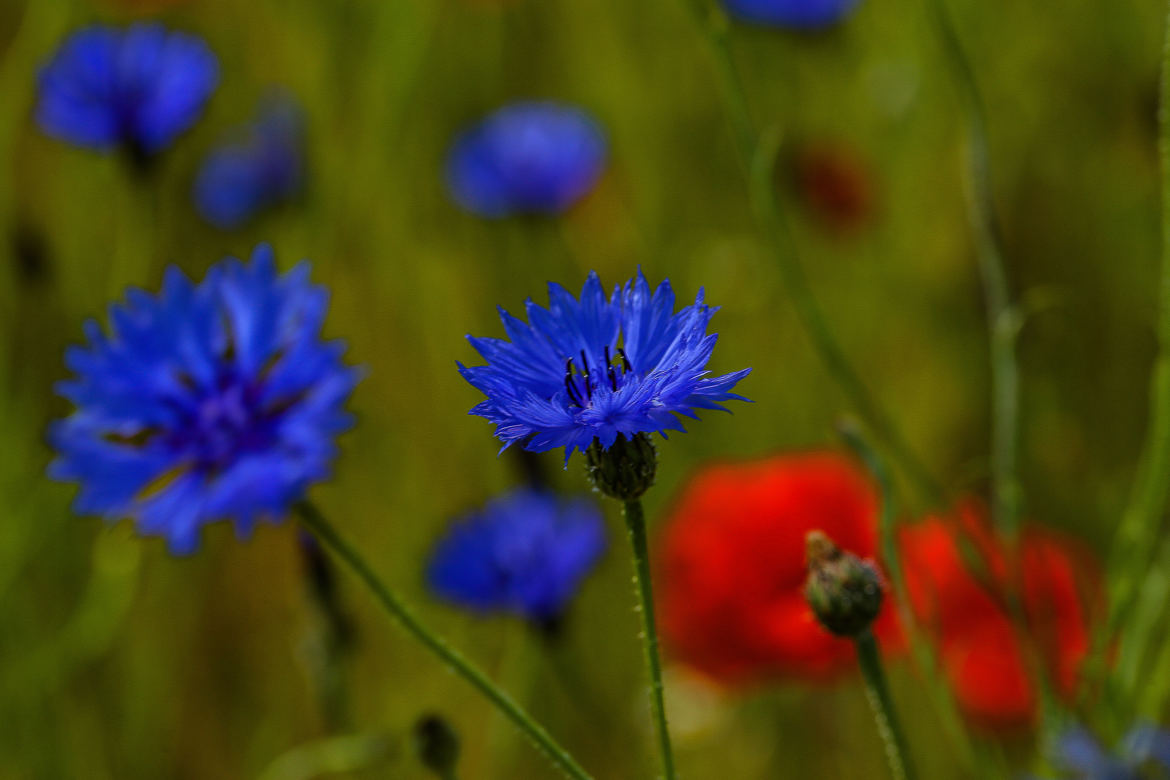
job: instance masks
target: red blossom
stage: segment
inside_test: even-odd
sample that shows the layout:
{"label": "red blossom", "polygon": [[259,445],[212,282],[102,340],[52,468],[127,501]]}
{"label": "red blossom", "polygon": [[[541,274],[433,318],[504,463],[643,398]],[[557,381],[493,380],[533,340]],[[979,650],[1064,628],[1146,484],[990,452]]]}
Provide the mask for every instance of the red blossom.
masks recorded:
{"label": "red blossom", "polygon": [[[766,679],[827,679],[856,665],[852,641],[835,637],[819,625],[803,597],[805,534],[821,529],[843,549],[866,559],[876,556],[877,535],[876,496],[868,481],[848,459],[831,453],[777,456],[758,461],[710,466],[699,472],[684,489],[668,519],[658,551],[659,606],[663,636],[676,657],[722,683],[743,684]],[[886,603],[874,627],[880,639],[898,635],[892,608]]]}
{"label": "red blossom", "polygon": [[1075,692],[1079,670],[1090,645],[1086,593],[1096,589],[1095,576],[1077,573],[1095,571],[1092,562],[1070,541],[1048,530],[1027,529],[1020,540],[1022,603],[1028,622],[1028,635],[1023,637],[1009,615],[1008,596],[1014,587],[1004,547],[992,535],[981,507],[968,501],[950,518],[933,517],[902,532],[899,540],[912,610],[937,644],[942,666],[961,708],[975,724],[997,732],[1031,726],[1036,714],[1037,695],[1027,649],[1032,646],[1058,694],[1067,699]]}

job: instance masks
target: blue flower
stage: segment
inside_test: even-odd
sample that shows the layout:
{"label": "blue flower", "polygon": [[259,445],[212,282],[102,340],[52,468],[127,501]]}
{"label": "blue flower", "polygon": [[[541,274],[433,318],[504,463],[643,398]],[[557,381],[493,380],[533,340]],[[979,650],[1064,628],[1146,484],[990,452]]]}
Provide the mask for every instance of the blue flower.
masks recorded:
{"label": "blue flower", "polygon": [[1139,724],[1130,730],[1112,753],[1103,748],[1094,736],[1084,728],[1074,727],[1063,733],[1054,745],[1053,757],[1056,767],[1064,772],[1062,776],[1087,780],[1138,780],[1147,776],[1143,770],[1156,766],[1163,770],[1170,770],[1170,733],[1153,725]]}
{"label": "blue flower", "polygon": [[278,276],[270,246],[258,245],[248,265],[230,257],[212,268],[201,283],[193,284],[177,269],[169,267],[159,296],[131,287],[125,303],[111,306],[108,337],[94,320],[86,323],[87,346],[69,348],[65,362],[77,376],[58,385],[58,392],[74,403],[76,411],[50,428],[50,441],[60,456],[49,466],[52,478],[81,483],[74,509],[80,513],[134,518],[139,534],[164,536],[175,553],[186,554],[197,549],[202,525],[218,519],[233,519],[239,536],[247,536],[258,519],[279,520],[312,483],[325,479],[336,450],[333,437],[353,424],[343,407],[359,377],[359,370],[342,365],[343,343],[321,341],[320,331],[329,303],[326,289],[310,284],[308,263]]}
{"label": "blue flower", "polygon": [[549,283],[549,309],[527,300],[528,324],[499,309],[509,340],[467,337],[489,365],[458,368],[465,379],[488,397],[469,412],[497,424],[495,435],[508,446],[520,440],[528,450],[539,452],[564,446],[566,462],[574,449],[585,451],[595,439],[607,450],[621,435],[630,440],[640,433],[683,431],[677,415],[695,418],[694,409],[724,409],[719,402],[746,399],[729,392],[751,369],[709,378],[707,366],[718,336],[707,332],[708,322],[717,309],[705,305],[701,289],[694,304],[674,313],[675,295],[668,281],[663,281],[653,294],[641,270],[635,279],[615,289],[608,301],[597,274],[590,272],[578,300],[558,284]]}
{"label": "blue flower", "polygon": [[722,0],[725,7],[731,15],[746,22],[772,26],[812,29],[827,27],[839,21],[851,11],[857,3],[857,0]]}
{"label": "blue flower", "polygon": [[135,24],[124,30],[97,24],[77,31],[67,39],[40,73],[40,95],[35,117],[46,134],[82,147],[106,150],[122,146],[137,155],[148,156],[162,150],[199,118],[218,81],[217,59],[203,40],[192,35],[170,31],[158,24]]}
{"label": "blue flower", "polygon": [[258,118],[244,129],[240,138],[217,147],[203,161],[194,185],[194,201],[201,216],[217,228],[228,229],[241,225],[261,209],[274,205],[292,196],[300,187],[303,174],[303,135],[302,116],[296,105],[288,97],[274,96],[262,106]]}
{"label": "blue flower", "polygon": [[427,573],[429,585],[440,597],[479,613],[509,612],[539,623],[556,622],[606,547],[604,523],[596,504],[584,498],[562,500],[551,493],[531,488],[522,488],[494,499],[454,524],[435,549]]}
{"label": "blue flower", "polygon": [[590,191],[602,173],[607,155],[604,134],[596,122],[578,108],[549,102],[520,102],[503,107],[457,138],[449,155],[447,166],[447,181],[455,202],[468,211],[487,218],[497,218],[520,214],[557,214],[565,211]]}

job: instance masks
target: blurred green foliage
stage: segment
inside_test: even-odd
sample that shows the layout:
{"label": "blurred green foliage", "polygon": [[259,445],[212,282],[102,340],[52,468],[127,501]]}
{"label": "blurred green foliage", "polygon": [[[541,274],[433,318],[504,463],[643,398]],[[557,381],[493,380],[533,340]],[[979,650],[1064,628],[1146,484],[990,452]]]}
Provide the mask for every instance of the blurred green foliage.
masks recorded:
{"label": "blurred green foliage", "polygon": [[[46,481],[45,425],[69,408],[51,389],[65,374],[62,351],[127,283],[155,289],[168,262],[197,275],[224,254],[245,255],[257,240],[271,240],[285,267],[305,256],[334,296],[327,331],[350,342],[352,359],[370,368],[352,403],[361,423],[345,438],[335,480],[313,491],[322,508],[445,634],[506,683],[599,779],[647,777],[653,767],[627,556],[617,543],[574,609],[564,644],[551,653],[513,620],[473,620],[430,599],[421,584],[422,561],[447,518],[519,479],[482,420],[465,415],[479,395],[456,374],[454,360],[477,360],[462,334],[500,335],[495,304],[515,309],[553,278],[574,289],[592,267],[612,286],[641,264],[652,282],[668,275],[683,298],[705,285],[722,338],[712,369],[755,368],[742,390],[757,403],[706,419],[663,446],[658,486],[646,497],[652,528],[689,472],[706,460],[833,445],[832,427],[844,406],[798,329],[752,221],[707,53],[677,0],[254,0],[190,0],[159,12],[161,20],[205,35],[221,59],[223,80],[205,118],[164,157],[156,178],[135,182],[118,159],[73,149],[41,136],[30,119],[37,67],[66,32],[88,21],[129,19],[111,0],[0,0],[0,30],[0,404],[0,778],[294,778],[350,769],[356,777],[426,778],[409,745],[412,725],[427,710],[445,714],[459,731],[466,778],[544,778],[553,772],[486,704],[386,622],[348,577],[342,591],[359,631],[347,668],[352,729],[332,732],[323,720],[313,672],[321,657],[321,622],[305,592],[291,526],[265,527],[241,545],[226,525],[209,528],[200,554],[174,560],[161,543],[70,514],[71,487]],[[957,0],[951,4],[989,104],[996,188],[1014,289],[1033,307],[1022,334],[1025,516],[1105,543],[1123,504],[1144,424],[1158,234],[1154,119],[1161,4],[1071,0],[1058,4]],[[733,44],[759,123],[784,131],[777,187],[794,188],[788,160],[809,143],[847,147],[872,179],[873,217],[853,231],[832,230],[805,206],[794,215],[806,270],[847,351],[942,482],[954,493],[986,489],[987,366],[981,297],[961,191],[961,136],[954,95],[918,1],[865,0],[844,27],[811,36],[737,27]],[[827,688],[786,685],[734,696],[714,692],[674,667],[668,680],[680,763],[688,778],[881,777],[881,752],[856,678]],[[576,101],[596,113],[609,132],[613,163],[597,191],[563,220],[486,223],[456,210],[443,192],[442,159],[454,131],[505,101],[532,96]],[[286,85],[307,108],[309,180],[303,198],[235,233],[219,233],[199,220],[188,197],[198,159],[229,127],[247,119],[269,85]],[[910,669],[896,663],[891,675],[924,777],[954,776],[947,745]],[[585,490],[579,458],[563,474],[553,452],[546,460],[565,490]],[[41,266],[16,249],[43,241]],[[1024,755],[1027,740],[985,749]]]}

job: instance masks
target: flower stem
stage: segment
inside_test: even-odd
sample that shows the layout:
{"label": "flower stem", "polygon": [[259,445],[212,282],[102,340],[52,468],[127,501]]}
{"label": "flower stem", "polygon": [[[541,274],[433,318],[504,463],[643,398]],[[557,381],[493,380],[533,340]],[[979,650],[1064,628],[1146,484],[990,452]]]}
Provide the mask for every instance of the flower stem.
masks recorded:
{"label": "flower stem", "polygon": [[790,210],[779,207],[773,179],[775,144],[763,143],[753,121],[745,91],[730,50],[727,19],[705,0],[683,0],[711,50],[724,97],[737,152],[746,174],[750,201],[755,217],[776,260],[789,298],[801,324],[826,370],[844,393],[856,412],[879,437],[925,498],[932,503],[941,501],[942,491],[933,477],[913,452],[901,432],[865,384],[836,339],[813,293],[804,271],[785,214]]}
{"label": "flower stem", "polygon": [[643,508],[639,499],[624,501],[624,516],[632,549],[635,569],[635,584],[639,601],[638,608],[642,618],[644,656],[651,683],[650,692],[650,704],[660,750],[664,780],[675,780],[674,762],[664,703],[664,691],[649,564],[649,557]]}
{"label": "flower stem", "polygon": [[435,655],[454,672],[473,686],[507,717],[522,732],[567,776],[576,780],[591,780],[591,776],[522,708],[505,692],[499,688],[482,672],[423,624],[410,608],[376,575],[354,547],[342,538],[316,507],[308,501],[301,501],[296,507],[303,523],[311,531],[343,561],[363,581],[386,611],[401,624],[404,629]]}
{"label": "flower stem", "polygon": [[919,670],[926,673],[928,688],[935,710],[962,763],[970,776],[987,775],[961,718],[952,695],[939,674],[940,665],[934,649],[925,636],[911,608],[911,602],[897,543],[897,508],[888,468],[853,421],[845,420],[838,425],[839,433],[845,442],[863,462],[878,486],[880,501],[879,526],[882,562],[889,574],[894,593],[899,622],[909,639],[913,660]]}
{"label": "flower stem", "polygon": [[[1138,598],[1146,596],[1145,577],[1156,576],[1155,545],[1170,488],[1170,15],[1168,15],[1163,50],[1159,110],[1159,150],[1161,169],[1161,208],[1162,252],[1158,302],[1158,353],[1152,370],[1149,394],[1149,422],[1131,495],[1117,532],[1110,560],[1109,575],[1112,595],[1108,622],[1098,637],[1095,658],[1098,668],[1104,668],[1102,657],[1110,639],[1123,624],[1128,624],[1128,617]],[[1122,637],[1118,665],[1124,666],[1132,654],[1142,652],[1145,637]]]}
{"label": "flower stem", "polygon": [[1019,510],[1021,495],[1017,464],[1019,444],[1019,372],[1016,357],[1016,339],[1020,319],[1012,303],[1005,266],[1001,231],[995,214],[990,171],[990,153],[985,109],[973,69],[964,52],[943,0],[928,0],[929,12],[954,78],[967,125],[967,195],[970,222],[975,237],[979,270],[984,289],[991,367],[991,419],[992,516],[995,526],[1013,551],[1016,547],[1019,534]]}
{"label": "flower stem", "polygon": [[865,683],[866,693],[878,731],[885,745],[887,759],[892,777],[896,780],[913,780],[915,774],[907,760],[908,752],[905,739],[894,710],[885,677],[876,642],[871,631],[867,629],[854,639],[859,662]]}

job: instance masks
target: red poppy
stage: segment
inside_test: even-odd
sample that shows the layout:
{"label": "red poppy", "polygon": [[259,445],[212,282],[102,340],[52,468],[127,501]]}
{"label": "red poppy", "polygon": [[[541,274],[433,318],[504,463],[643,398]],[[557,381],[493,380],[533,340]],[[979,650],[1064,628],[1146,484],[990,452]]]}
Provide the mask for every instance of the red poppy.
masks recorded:
{"label": "red poppy", "polygon": [[[710,466],[697,474],[684,490],[670,516],[658,552],[659,605],[663,637],[677,658],[724,683],[745,683],[766,678],[827,678],[856,664],[852,641],[835,637],[819,625],[804,599],[806,533],[821,529],[843,549],[864,558],[876,555],[876,495],[865,478],[848,459],[834,454],[780,455],[756,462]],[[892,610],[887,604],[875,624],[878,636],[886,639],[897,633]]]}
{"label": "red poppy", "polygon": [[1031,725],[1036,713],[1037,695],[1027,657],[1028,642],[1035,648],[1036,657],[1042,661],[1057,693],[1067,698],[1074,694],[1080,667],[1090,646],[1086,594],[1094,578],[1076,575],[1095,568],[1071,542],[1047,530],[1029,529],[1021,536],[1022,603],[1028,622],[1028,636],[1022,636],[1010,617],[1005,595],[1012,586],[1005,552],[989,530],[983,510],[969,501],[951,518],[932,517],[913,527],[904,529],[899,540],[912,610],[937,642],[943,670],[955,692],[957,702],[974,723],[992,730],[1011,730]]}
{"label": "red poppy", "polygon": [[792,178],[797,195],[805,207],[828,229],[839,234],[853,233],[867,225],[873,217],[876,208],[871,174],[866,163],[854,149],[843,143],[829,142],[815,142],[802,145],[796,149],[792,158]]}

